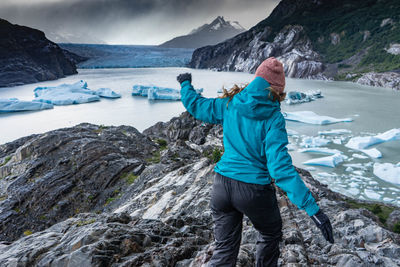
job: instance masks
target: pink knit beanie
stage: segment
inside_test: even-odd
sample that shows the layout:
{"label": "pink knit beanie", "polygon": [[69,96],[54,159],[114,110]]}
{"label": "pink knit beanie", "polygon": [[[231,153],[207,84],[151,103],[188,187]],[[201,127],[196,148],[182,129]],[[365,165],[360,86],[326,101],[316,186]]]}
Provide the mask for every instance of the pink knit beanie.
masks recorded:
{"label": "pink knit beanie", "polygon": [[284,92],[285,84],[285,75],[282,63],[273,57],[270,57],[262,62],[258,67],[255,73],[256,78],[257,77],[261,77],[268,81],[273,88],[277,90],[281,93]]}

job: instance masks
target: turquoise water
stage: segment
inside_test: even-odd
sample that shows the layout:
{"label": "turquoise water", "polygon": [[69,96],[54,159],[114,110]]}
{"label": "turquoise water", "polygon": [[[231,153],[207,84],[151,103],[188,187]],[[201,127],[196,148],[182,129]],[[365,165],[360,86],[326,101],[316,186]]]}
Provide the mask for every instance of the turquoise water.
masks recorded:
{"label": "turquoise water", "polygon": [[[220,72],[182,68],[138,68],[136,69],[79,69],[79,74],[56,80],[9,88],[0,88],[0,98],[16,97],[25,100],[33,100],[33,89],[38,86],[52,86],[64,83],[72,83],[82,79],[87,82],[89,88],[95,90],[101,87],[107,87],[122,94],[122,98],[113,100],[105,99],[94,103],[66,106],[55,106],[54,109],[35,112],[24,112],[8,114],[0,114],[0,144],[34,133],[40,133],[59,128],[72,126],[84,122],[108,125],[131,125],[142,131],[160,121],[167,121],[183,112],[184,108],[179,101],[159,101],[151,102],[144,98],[131,96],[131,89],[134,84],[152,85],[179,89],[175,77],[180,73],[190,71],[193,75],[193,83],[196,88],[204,88],[204,96],[215,97],[222,86],[228,87],[234,83],[246,83],[252,81],[253,75],[244,73]],[[400,93],[388,89],[363,86],[351,83],[291,79],[287,79],[287,90],[321,90],[325,97],[312,102],[289,106],[282,103],[282,111],[294,111],[309,110],[321,115],[326,115],[338,118],[348,117],[353,118],[353,122],[319,126],[287,121],[287,127],[298,132],[299,137],[290,137],[290,141],[296,148],[291,154],[295,165],[305,168],[302,162],[309,159],[324,156],[315,154],[297,152],[303,136],[318,136],[318,131],[334,129],[351,129],[351,134],[342,136],[343,144],[328,144],[327,148],[336,148],[350,158],[335,168],[318,167],[311,173],[319,180],[328,184],[331,189],[362,199],[371,199],[388,202],[400,205],[400,186],[383,181],[372,173],[372,163],[381,162],[396,163],[400,162],[400,141],[393,141],[375,146],[384,156],[380,159],[360,159],[352,157],[353,153],[362,154],[348,149],[344,145],[351,136],[374,134],[400,127],[400,113],[397,108],[400,103]],[[361,164],[364,169],[362,173],[346,171],[344,164]]]}

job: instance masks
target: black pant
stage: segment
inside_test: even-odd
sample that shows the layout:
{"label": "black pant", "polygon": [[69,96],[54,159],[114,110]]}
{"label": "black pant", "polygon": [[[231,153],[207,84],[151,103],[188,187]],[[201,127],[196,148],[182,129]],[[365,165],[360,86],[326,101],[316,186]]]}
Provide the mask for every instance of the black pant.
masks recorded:
{"label": "black pant", "polygon": [[211,198],[211,206],[214,224],[215,249],[212,256],[209,266],[235,266],[241,240],[242,225],[243,213],[249,218],[259,234],[257,241],[256,267],[273,266],[277,266],[277,262],[279,257],[279,242],[282,236],[282,223],[279,209],[277,203],[275,192],[275,188],[271,185],[260,185],[241,182],[221,175],[216,173],[213,186]]}

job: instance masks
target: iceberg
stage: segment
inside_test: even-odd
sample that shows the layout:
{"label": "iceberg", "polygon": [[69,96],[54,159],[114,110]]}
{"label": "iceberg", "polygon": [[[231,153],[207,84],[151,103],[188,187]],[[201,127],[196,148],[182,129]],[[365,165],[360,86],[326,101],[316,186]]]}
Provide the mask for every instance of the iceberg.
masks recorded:
{"label": "iceberg", "polygon": [[[180,100],[181,98],[180,94],[180,90],[169,88],[153,86],[135,85],[133,85],[132,90],[132,96],[141,96],[146,97],[150,100]],[[203,92],[203,88],[198,88],[200,89],[195,89],[196,93],[200,94]]]}
{"label": "iceberg", "polygon": [[52,109],[53,105],[48,103],[44,103],[35,101],[22,101],[16,98],[11,98],[7,99],[0,99],[0,112],[7,112],[28,111],[33,111],[47,109]]}
{"label": "iceberg", "polygon": [[373,166],[373,173],[379,178],[385,181],[396,184],[400,184],[400,166],[394,165],[396,164],[386,163],[375,163]]}
{"label": "iceberg", "polygon": [[352,157],[360,159],[366,159],[369,157],[359,154],[354,154],[356,153],[352,154]]}
{"label": "iceberg", "polygon": [[318,137],[304,137],[301,142],[300,146],[307,148],[313,147],[317,147],[324,146],[330,143],[331,142],[330,140]]}
{"label": "iceberg", "polygon": [[305,165],[323,166],[330,167],[334,168],[338,164],[344,161],[345,157],[344,155],[340,154],[335,154],[335,155],[324,157],[312,159],[304,162],[302,163]]}
{"label": "iceberg", "polygon": [[321,125],[331,124],[341,122],[349,122],[354,121],[350,118],[345,118],[339,119],[327,116],[321,116],[311,111],[299,111],[295,112],[282,112],[283,115],[286,120],[293,121],[304,122],[302,123]]}
{"label": "iceberg", "polygon": [[288,136],[292,136],[299,135],[299,133],[298,132],[291,129],[286,129],[287,133]]}
{"label": "iceberg", "polygon": [[95,91],[98,96],[106,98],[120,98],[121,96],[120,94],[115,92],[109,88],[99,88],[99,89]]}
{"label": "iceberg", "polygon": [[331,130],[323,131],[318,131],[318,134],[321,135],[337,135],[350,134],[351,132],[350,130],[344,129],[335,129]]}
{"label": "iceberg", "polygon": [[330,155],[341,154],[342,152],[336,149],[320,148],[307,148],[303,149],[300,149],[299,152],[304,153],[317,153]]}
{"label": "iceberg", "polygon": [[396,140],[400,140],[400,128],[396,129],[396,128],[374,136],[367,136],[359,137],[361,136],[351,138],[345,146],[354,149],[359,150],[368,148],[370,146],[381,143]]}
{"label": "iceberg", "polygon": [[93,91],[87,88],[87,83],[82,80],[78,82],[73,84],[62,84],[58,86],[54,87],[38,87],[34,89],[35,101],[38,101],[51,104],[58,105],[65,105],[86,103],[100,100],[100,97]]}
{"label": "iceberg", "polygon": [[286,104],[290,104],[289,105],[301,103],[310,102],[315,100],[318,98],[322,98],[323,96],[320,90],[315,90],[317,91],[309,91],[305,92],[293,91],[288,92],[286,98]]}

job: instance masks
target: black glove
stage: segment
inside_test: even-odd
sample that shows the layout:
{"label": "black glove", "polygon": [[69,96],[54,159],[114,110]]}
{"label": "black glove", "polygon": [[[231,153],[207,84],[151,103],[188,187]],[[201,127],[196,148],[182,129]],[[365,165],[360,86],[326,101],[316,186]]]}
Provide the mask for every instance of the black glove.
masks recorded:
{"label": "black glove", "polygon": [[310,217],[321,231],[323,235],[326,240],[333,244],[334,243],[332,226],[331,225],[329,218],[325,215],[321,209],[314,215]]}
{"label": "black glove", "polygon": [[185,81],[188,80],[191,84],[192,78],[191,73],[185,73],[181,74],[177,76],[177,80],[180,84]]}

